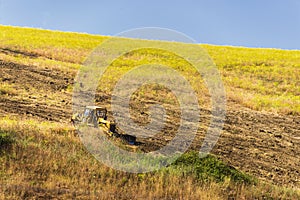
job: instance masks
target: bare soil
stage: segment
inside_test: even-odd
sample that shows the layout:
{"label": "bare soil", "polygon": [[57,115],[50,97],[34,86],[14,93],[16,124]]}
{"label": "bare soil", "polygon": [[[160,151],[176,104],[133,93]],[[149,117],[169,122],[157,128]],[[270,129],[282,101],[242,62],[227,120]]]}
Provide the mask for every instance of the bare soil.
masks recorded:
{"label": "bare soil", "polygon": [[[227,103],[227,110],[226,121],[221,135],[212,153],[236,168],[254,175],[262,179],[281,185],[291,185],[299,187],[300,183],[300,116],[282,115],[266,112],[255,111],[244,107],[237,103],[229,100]],[[37,118],[43,120],[57,121],[69,123],[72,112],[71,102],[72,100],[72,94],[65,91],[69,85],[73,84],[76,73],[69,74],[62,71],[43,68],[38,68],[34,66],[21,65],[0,60],[0,72],[2,82],[12,84],[16,87],[17,91],[25,90],[27,95],[17,95],[13,96],[9,95],[0,95],[0,114],[4,116],[7,115],[16,115],[24,117]],[[140,148],[146,152],[154,150],[168,143],[173,137],[176,130],[178,119],[174,119],[179,116],[175,113],[169,118],[169,122],[163,133],[158,135],[154,138],[140,140],[141,142]],[[210,111],[203,108],[201,111],[201,127],[191,147],[193,149],[200,149],[210,118]],[[107,106],[109,102],[109,96],[99,93],[96,98],[100,105]],[[62,96],[54,104],[47,102],[47,98],[53,93],[57,93]],[[2,53],[12,53],[7,50],[3,50]],[[139,108],[143,117],[143,108]],[[44,93],[37,93],[40,89]]]}

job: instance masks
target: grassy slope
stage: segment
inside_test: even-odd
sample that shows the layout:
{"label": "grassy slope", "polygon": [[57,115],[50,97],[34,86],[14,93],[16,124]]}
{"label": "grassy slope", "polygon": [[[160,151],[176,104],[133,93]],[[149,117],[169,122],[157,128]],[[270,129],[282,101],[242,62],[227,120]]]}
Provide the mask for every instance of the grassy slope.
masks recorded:
{"label": "grassy slope", "polygon": [[199,159],[198,154],[193,152],[186,154],[171,166],[156,172],[144,174],[132,174],[113,170],[101,164],[88,153],[82,145],[79,138],[75,136],[73,128],[64,124],[7,118],[3,118],[0,122],[0,139],[5,133],[11,136],[5,139],[5,146],[2,142],[0,153],[0,179],[1,186],[0,195],[1,199],[51,198],[56,197],[63,199],[79,198],[86,199],[167,199],[173,198],[178,199],[221,199],[234,198],[238,199],[277,198],[298,199],[300,194],[298,190],[275,186],[260,182],[225,165],[213,157],[208,157],[203,160]]}
{"label": "grassy slope", "polygon": [[[73,128],[59,123],[40,122],[32,120],[23,121],[18,118],[3,118],[0,125],[1,131],[4,135],[8,133],[13,137],[12,145],[2,147],[1,161],[2,165],[0,169],[1,188],[5,188],[5,192],[0,190],[0,198],[10,194],[10,198],[21,198],[35,196],[58,196],[69,198],[75,195],[81,197],[100,196],[104,199],[111,197],[118,198],[135,197],[137,193],[139,197],[176,198],[190,198],[218,199],[232,196],[238,198],[271,197],[296,198],[299,193],[290,189],[280,188],[260,183],[257,186],[238,184],[228,176],[219,183],[214,179],[209,183],[203,183],[203,178],[199,179],[197,171],[193,167],[185,172],[174,167],[156,173],[143,175],[135,175],[114,171],[101,165],[87,153],[74,133]],[[208,51],[220,70],[228,94],[228,98],[250,108],[275,112],[299,115],[300,111],[300,93],[299,89],[300,63],[300,51],[288,51],[268,49],[252,49],[203,45]],[[11,53],[0,53],[0,60],[58,70],[74,74],[87,55],[107,37],[82,34],[55,32],[40,30],[0,26],[0,45],[1,51]],[[32,87],[29,91],[15,85],[1,84],[0,89],[1,95],[7,95],[17,99],[23,98],[31,93],[39,95]],[[142,64],[156,58],[156,52],[151,51],[150,57],[143,59],[143,52],[137,52],[129,57],[137,64]],[[125,58],[114,63],[112,67],[118,67],[118,64],[127,65],[133,64]],[[178,58],[169,56],[167,63],[174,66],[178,63]],[[60,93],[52,94],[54,100],[45,102],[51,104],[60,98]],[[117,77],[107,77],[108,87]],[[2,139],[6,143],[10,143],[10,139]],[[186,63],[182,62],[182,68],[186,67]],[[21,56],[26,53],[32,57]],[[219,175],[223,172],[215,172]]]}
{"label": "grassy slope", "polygon": [[[253,109],[270,111],[288,114],[300,114],[300,51],[292,51],[273,49],[258,49],[202,45],[207,50],[220,70],[229,98]],[[1,54],[1,59],[8,60],[12,59],[24,64],[30,64],[34,63],[40,66],[56,66],[61,67],[67,71],[69,67],[77,69],[79,66],[94,48],[98,46],[107,37],[73,33],[56,32],[34,29],[17,28],[1,26],[0,31],[1,48],[30,53],[34,55],[42,56],[42,58],[36,58],[32,59],[24,58],[13,58]],[[135,64],[140,64],[156,58],[156,52],[152,52],[153,56],[143,61],[141,54],[144,52],[137,52],[134,58],[139,58]],[[170,57],[167,62],[170,66],[170,60],[177,64],[178,58]],[[127,60],[118,61],[126,65],[133,65]],[[186,63],[182,63],[183,67],[186,67]]]}

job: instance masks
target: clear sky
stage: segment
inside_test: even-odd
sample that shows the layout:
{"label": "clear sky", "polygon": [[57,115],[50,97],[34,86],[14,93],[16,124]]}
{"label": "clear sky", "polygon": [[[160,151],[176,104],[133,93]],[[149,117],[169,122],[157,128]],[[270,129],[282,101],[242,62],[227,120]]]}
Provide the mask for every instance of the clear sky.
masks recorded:
{"label": "clear sky", "polygon": [[205,43],[221,45],[228,45],[254,47],[262,47],[292,49],[300,49],[300,0],[180,0],[105,0],[4,0],[0,0],[0,24],[41,28],[66,31],[83,32],[105,35],[114,35],[126,30],[134,28],[147,27],[157,27],[168,28],[176,30],[186,34],[194,39],[199,43]]}

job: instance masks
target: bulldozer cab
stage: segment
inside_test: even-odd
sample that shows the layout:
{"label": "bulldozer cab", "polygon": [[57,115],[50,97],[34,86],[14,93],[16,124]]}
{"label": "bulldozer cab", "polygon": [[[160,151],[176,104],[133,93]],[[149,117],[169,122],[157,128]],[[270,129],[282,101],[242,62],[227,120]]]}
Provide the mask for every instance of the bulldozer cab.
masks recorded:
{"label": "bulldozer cab", "polygon": [[102,107],[96,106],[87,106],[84,111],[83,116],[84,121],[88,122],[86,123],[97,124],[99,118],[101,118],[105,120],[107,119],[107,109]]}

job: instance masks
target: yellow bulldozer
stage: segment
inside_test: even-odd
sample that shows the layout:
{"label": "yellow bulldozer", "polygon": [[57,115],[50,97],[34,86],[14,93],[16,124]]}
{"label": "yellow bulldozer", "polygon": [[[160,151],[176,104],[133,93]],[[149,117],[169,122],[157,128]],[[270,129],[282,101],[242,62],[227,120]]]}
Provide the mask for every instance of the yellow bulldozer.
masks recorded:
{"label": "yellow bulldozer", "polygon": [[83,113],[77,113],[72,116],[71,121],[75,127],[79,124],[84,124],[89,126],[98,127],[104,131],[108,136],[113,137],[117,137],[122,139],[129,143],[131,145],[137,144],[136,143],[136,137],[132,135],[124,134],[120,133],[118,130],[115,122],[107,120],[107,109],[103,107],[95,106],[86,106]]}

